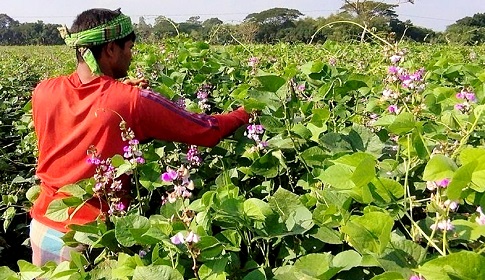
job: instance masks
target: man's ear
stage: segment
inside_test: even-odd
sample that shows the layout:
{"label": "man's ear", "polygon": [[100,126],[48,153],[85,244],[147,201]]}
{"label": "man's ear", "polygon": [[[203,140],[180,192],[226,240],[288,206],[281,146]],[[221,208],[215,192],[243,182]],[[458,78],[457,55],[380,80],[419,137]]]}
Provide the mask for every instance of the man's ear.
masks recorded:
{"label": "man's ear", "polygon": [[115,42],[113,41],[108,43],[103,47],[103,52],[105,52],[106,57],[109,58],[113,57],[115,54]]}

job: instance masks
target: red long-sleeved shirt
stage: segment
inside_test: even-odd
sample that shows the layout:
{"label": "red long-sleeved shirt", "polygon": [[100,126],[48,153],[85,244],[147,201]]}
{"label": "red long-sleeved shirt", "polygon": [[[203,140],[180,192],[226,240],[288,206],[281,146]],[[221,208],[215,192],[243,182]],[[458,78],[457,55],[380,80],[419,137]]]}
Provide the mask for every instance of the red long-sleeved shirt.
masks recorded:
{"label": "red long-sleeved shirt", "polygon": [[101,76],[86,84],[82,84],[77,73],[68,76],[64,76],[43,81],[35,89],[32,97],[34,126],[38,142],[39,155],[36,174],[41,181],[41,191],[31,210],[31,216],[43,224],[60,231],[67,232],[69,224],[83,224],[94,221],[100,214],[101,208],[99,199],[91,199],[70,219],[64,222],[55,222],[45,216],[48,205],[55,199],[66,197],[66,194],[57,192],[60,187],[94,176],[95,167],[87,163],[87,150],[91,145],[95,146],[101,158],[109,158],[116,154],[122,154],[126,142],[122,141],[119,125],[122,117],[135,134],[135,138],[142,142],[152,139],[179,142],[195,145],[210,147],[214,146],[223,138],[234,132],[240,126],[248,123],[249,116],[242,108],[226,114],[212,115],[194,114],[181,109],[172,102],[153,92],[124,84],[107,76]]}

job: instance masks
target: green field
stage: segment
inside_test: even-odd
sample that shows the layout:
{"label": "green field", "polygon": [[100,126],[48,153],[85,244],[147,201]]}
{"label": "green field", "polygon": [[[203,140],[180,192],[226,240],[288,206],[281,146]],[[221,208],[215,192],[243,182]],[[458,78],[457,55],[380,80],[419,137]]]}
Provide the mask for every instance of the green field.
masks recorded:
{"label": "green field", "polygon": [[[74,52],[66,47],[0,47],[0,187],[2,194],[0,213],[4,222],[0,243],[0,272],[7,279],[32,279],[39,276],[51,279],[268,279],[408,279],[415,275],[428,279],[485,279],[485,214],[476,209],[485,206],[485,104],[485,46],[473,46],[375,43],[349,44],[329,42],[317,45],[292,44],[214,46],[184,38],[176,38],[149,45],[136,45],[130,76],[142,75],[149,80],[151,89],[175,101],[183,100],[188,110],[208,114],[223,112],[242,105],[255,116],[250,130],[242,128],[215,148],[196,148],[203,162],[196,166],[187,159],[188,145],[155,141],[141,146],[146,163],[134,164],[118,155],[112,161],[120,174],[130,170],[135,176],[134,201],[127,210],[116,213],[105,223],[77,227],[65,240],[71,244],[84,243],[92,249],[87,255],[76,254],[72,262],[38,268],[29,264],[29,249],[24,242],[28,235],[28,211],[37,181],[34,175],[36,153],[29,102],[33,87],[42,79],[72,72],[75,68]],[[160,177],[168,168],[175,170],[184,165],[195,187],[190,198],[176,198],[162,205],[161,201],[184,183],[176,181],[164,182]],[[72,186],[67,190],[82,201],[93,195],[93,178]],[[59,200],[51,219],[65,220],[69,206]],[[174,238],[196,233],[198,241],[174,242]],[[196,94],[204,90],[209,96],[203,107]]]}

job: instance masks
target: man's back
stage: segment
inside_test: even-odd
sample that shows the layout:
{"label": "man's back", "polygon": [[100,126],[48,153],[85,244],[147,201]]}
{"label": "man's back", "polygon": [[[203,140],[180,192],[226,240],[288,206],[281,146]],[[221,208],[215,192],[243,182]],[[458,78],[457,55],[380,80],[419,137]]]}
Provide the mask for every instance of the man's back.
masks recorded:
{"label": "man's back", "polygon": [[[35,89],[32,100],[34,125],[38,139],[39,154],[38,159],[37,175],[42,183],[42,192],[32,211],[33,217],[46,224],[45,211],[50,201],[65,195],[55,192],[62,186],[94,176],[95,167],[87,163],[88,156],[86,151],[93,145],[99,152],[100,158],[108,158],[116,154],[121,154],[126,143],[121,139],[119,125],[122,116],[129,127],[133,126],[133,116],[132,112],[139,94],[139,89],[121,83],[107,76],[101,76],[86,84],[81,84],[76,73],[69,76],[51,79],[44,81]],[[98,203],[93,201],[96,205],[95,212],[84,213],[80,211],[79,219],[93,220],[100,213]]]}

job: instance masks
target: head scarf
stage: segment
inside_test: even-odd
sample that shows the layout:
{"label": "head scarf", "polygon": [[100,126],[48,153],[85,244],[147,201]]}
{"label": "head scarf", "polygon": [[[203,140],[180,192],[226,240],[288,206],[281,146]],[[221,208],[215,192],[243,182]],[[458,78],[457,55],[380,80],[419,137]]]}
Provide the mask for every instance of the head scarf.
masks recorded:
{"label": "head scarf", "polygon": [[68,46],[78,49],[81,53],[84,60],[87,64],[92,72],[99,75],[101,71],[97,62],[93,54],[89,48],[90,47],[106,43],[123,38],[133,32],[133,26],[130,17],[121,14],[107,23],[106,23],[90,29],[76,33],[70,34],[66,26],[58,27],[61,36]]}

